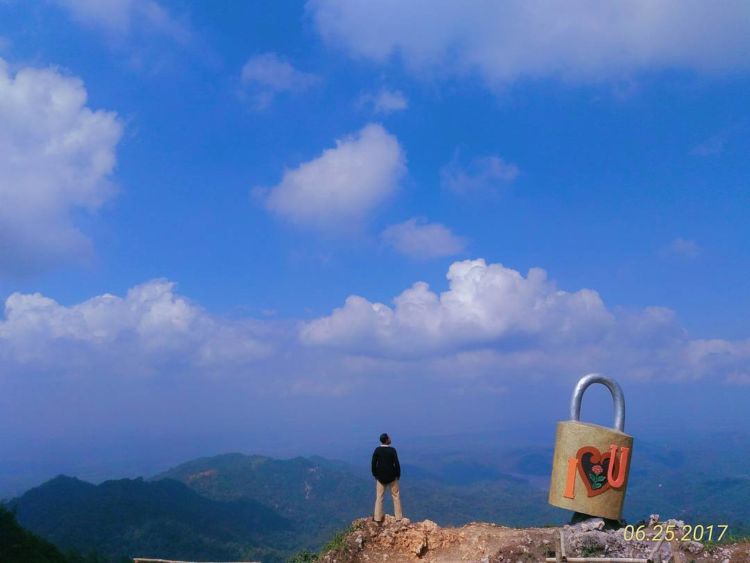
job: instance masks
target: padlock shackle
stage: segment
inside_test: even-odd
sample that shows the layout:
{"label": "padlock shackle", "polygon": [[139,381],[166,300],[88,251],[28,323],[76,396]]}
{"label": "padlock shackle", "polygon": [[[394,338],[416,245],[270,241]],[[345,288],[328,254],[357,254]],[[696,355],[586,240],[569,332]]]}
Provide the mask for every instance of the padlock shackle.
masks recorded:
{"label": "padlock shackle", "polygon": [[605,385],[609,390],[612,396],[614,405],[614,426],[619,432],[624,432],[625,414],[625,408],[624,395],[622,389],[616,381],[608,377],[596,373],[592,373],[584,376],[579,380],[574,389],[570,404],[570,411],[571,419],[578,422],[580,418],[581,404],[584,391],[592,384],[597,383]]}

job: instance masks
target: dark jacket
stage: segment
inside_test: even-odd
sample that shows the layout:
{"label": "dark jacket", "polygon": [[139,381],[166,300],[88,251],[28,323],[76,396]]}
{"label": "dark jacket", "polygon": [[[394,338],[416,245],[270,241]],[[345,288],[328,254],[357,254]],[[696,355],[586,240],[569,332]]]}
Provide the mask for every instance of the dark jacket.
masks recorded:
{"label": "dark jacket", "polygon": [[387,484],[395,480],[400,478],[400,467],[397,453],[395,448],[388,446],[378,446],[373,453],[371,466],[372,474],[377,480],[383,484]]}

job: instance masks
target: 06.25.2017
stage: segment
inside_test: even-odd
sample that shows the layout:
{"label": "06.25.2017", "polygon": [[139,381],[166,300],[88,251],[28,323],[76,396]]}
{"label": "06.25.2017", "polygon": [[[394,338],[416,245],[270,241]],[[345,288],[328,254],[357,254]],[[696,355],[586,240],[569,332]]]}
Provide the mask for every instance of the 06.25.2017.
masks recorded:
{"label": "06.25.2017", "polygon": [[[675,540],[682,541],[719,541],[723,538],[727,531],[729,526],[725,524],[713,525],[687,525],[678,526],[674,524],[656,524],[653,528],[655,533],[651,536],[646,533],[647,528],[644,524],[637,527],[630,525],[626,526],[623,532],[623,539],[626,541],[660,541],[662,540],[670,542]],[[714,539],[715,533],[719,535]]]}

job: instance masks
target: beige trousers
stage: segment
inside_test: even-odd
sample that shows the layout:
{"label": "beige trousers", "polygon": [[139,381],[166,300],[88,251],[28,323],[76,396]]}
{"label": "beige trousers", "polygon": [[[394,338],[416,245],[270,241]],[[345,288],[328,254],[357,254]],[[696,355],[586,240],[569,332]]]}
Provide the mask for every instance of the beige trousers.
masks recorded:
{"label": "beige trousers", "polygon": [[398,519],[403,518],[400,498],[399,481],[395,480],[385,485],[376,479],[376,498],[374,512],[374,520],[378,521],[382,521],[384,517],[383,510],[383,505],[386,489],[389,488],[393,500],[395,516]]}

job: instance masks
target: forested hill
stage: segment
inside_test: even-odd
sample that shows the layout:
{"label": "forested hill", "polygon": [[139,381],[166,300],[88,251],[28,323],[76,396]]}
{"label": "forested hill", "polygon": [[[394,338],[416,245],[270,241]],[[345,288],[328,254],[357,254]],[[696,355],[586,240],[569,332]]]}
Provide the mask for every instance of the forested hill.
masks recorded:
{"label": "forested hill", "polygon": [[74,478],[60,476],[26,493],[11,503],[21,524],[63,549],[74,548],[83,552],[94,551],[112,560],[136,556],[194,559],[219,559],[232,560],[261,558],[265,561],[283,560],[282,551],[265,546],[284,544],[293,532],[293,524],[273,510],[253,500],[217,501],[201,496],[180,482],[168,479],[151,482],[140,479],[109,480],[97,486]]}
{"label": "forested hill", "polygon": [[[284,516],[295,522],[309,538],[308,547],[315,547],[356,518],[372,511],[374,484],[368,470],[353,467],[343,462],[333,461],[318,457],[281,460],[260,456],[249,456],[241,454],[227,454],[194,460],[181,465],[157,477],[177,479],[201,494],[217,500],[238,499],[253,499],[277,510]],[[405,508],[412,518],[431,518],[443,524],[461,524],[474,520],[498,521],[514,525],[543,524],[558,521],[561,512],[546,504],[546,492],[530,487],[526,481],[497,472],[482,480],[457,485],[406,464],[403,468],[404,484],[401,492]]]}
{"label": "forested hill", "polygon": [[0,560],[4,563],[69,563],[68,559],[61,553],[59,549],[49,542],[42,539],[22,528],[17,522],[13,514],[0,505]]}
{"label": "forested hill", "polygon": [[[123,479],[95,485],[69,477],[56,478],[12,501],[21,525],[64,549],[76,548],[83,552],[95,551],[113,561],[122,556],[138,556],[216,560],[261,559],[266,563],[281,562],[302,549],[316,550],[355,519],[371,514],[374,488],[368,468],[320,458],[275,459],[257,455],[227,454],[188,461],[149,480]],[[545,490],[551,456],[549,448],[510,448],[471,454],[443,448],[437,460],[432,449],[425,454],[407,450],[408,463],[403,464],[402,499],[406,516],[415,521],[429,519],[443,526],[479,521],[523,527],[566,523],[571,514],[547,505]],[[728,524],[732,535],[745,535],[750,531],[747,508],[750,497],[750,478],[744,471],[748,455],[737,447],[739,457],[729,461],[718,453],[730,441],[728,437],[715,443],[703,441],[673,447],[640,441],[635,449],[624,517],[633,523],[654,513],[667,514],[695,524]]]}
{"label": "forested hill", "polygon": [[[115,562],[125,555],[195,560],[262,560],[266,563],[280,562],[302,549],[316,550],[355,518],[370,513],[374,489],[371,476],[345,463],[317,458],[298,458],[283,460],[239,454],[227,454],[188,462],[150,480],[122,479],[95,485],[74,478],[59,476],[11,501],[23,526],[61,547],[96,552]],[[448,524],[480,519],[520,524],[529,518],[527,506],[535,507],[533,518],[537,521],[554,522],[558,515],[546,503],[542,492],[528,488],[524,481],[499,475],[492,481],[456,486],[417,476],[417,470],[405,468],[410,481],[403,494],[410,516],[417,518],[431,517]]]}

